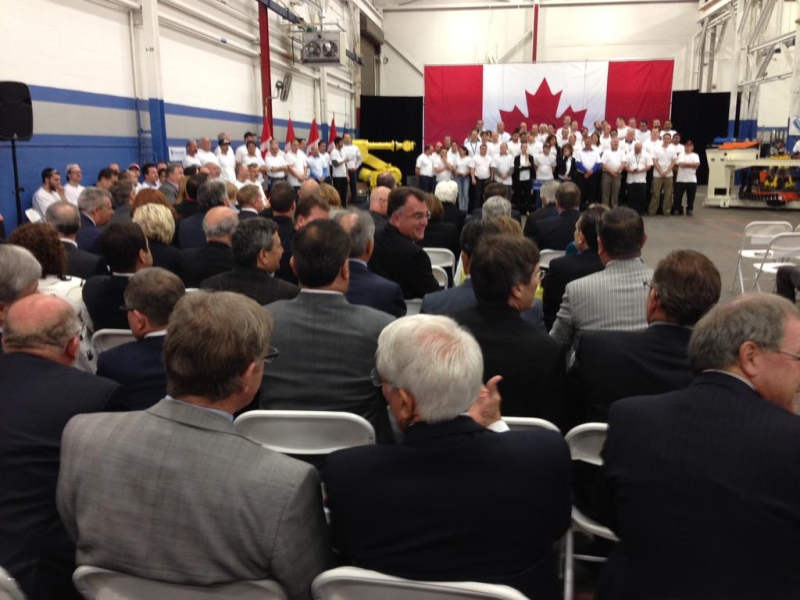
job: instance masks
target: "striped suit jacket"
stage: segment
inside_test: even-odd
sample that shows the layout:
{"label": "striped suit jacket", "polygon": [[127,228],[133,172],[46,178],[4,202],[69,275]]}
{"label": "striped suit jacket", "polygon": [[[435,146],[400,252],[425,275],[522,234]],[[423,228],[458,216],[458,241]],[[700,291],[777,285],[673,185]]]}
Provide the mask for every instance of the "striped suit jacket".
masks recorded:
{"label": "striped suit jacket", "polygon": [[646,301],[649,290],[647,286],[654,272],[640,257],[632,259],[608,261],[604,270],[573,281],[567,285],[556,320],[550,332],[551,337],[564,344],[570,344],[576,349],[581,333],[586,330],[620,330],[629,331],[642,330],[647,327],[646,312]]}

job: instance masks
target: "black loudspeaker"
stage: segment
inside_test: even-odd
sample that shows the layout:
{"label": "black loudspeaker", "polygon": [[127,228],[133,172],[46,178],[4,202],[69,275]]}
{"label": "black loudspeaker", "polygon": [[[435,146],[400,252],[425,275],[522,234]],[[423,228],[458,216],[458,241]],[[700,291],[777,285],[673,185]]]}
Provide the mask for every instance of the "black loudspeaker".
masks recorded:
{"label": "black loudspeaker", "polygon": [[0,83],[0,140],[8,141],[13,139],[26,141],[31,139],[33,132],[33,115],[31,95],[28,87],[25,83],[5,81]]}

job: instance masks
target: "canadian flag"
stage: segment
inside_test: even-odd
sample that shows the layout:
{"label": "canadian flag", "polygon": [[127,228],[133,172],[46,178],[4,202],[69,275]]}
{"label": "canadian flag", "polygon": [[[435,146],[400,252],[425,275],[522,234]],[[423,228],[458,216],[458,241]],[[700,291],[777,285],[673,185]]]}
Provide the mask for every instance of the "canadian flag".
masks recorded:
{"label": "canadian flag", "polygon": [[559,127],[567,114],[592,130],[594,121],[605,119],[615,124],[616,117],[664,120],[669,117],[674,63],[671,59],[651,61],[595,61],[550,63],[432,66],[425,66],[425,144],[441,141],[446,134],[459,143],[466,137],[478,119],[482,119],[486,130],[494,130],[498,121],[503,121],[507,132],[511,132],[521,123],[552,123]]}

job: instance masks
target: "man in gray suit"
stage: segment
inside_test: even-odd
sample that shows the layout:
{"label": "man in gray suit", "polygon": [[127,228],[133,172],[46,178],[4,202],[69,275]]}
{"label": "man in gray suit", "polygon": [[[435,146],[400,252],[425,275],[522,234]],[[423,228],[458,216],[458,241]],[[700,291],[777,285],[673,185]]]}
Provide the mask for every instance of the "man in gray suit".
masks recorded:
{"label": "man in gray suit", "polygon": [[618,207],[604,213],[598,227],[598,253],[605,269],[574,281],[567,285],[557,317],[550,332],[551,337],[564,344],[570,344],[575,348],[582,332],[586,330],[618,330],[629,331],[642,330],[647,327],[646,302],[653,270],[645,264],[641,257],[641,249],[646,241],[643,220],[637,212],[627,207]]}
{"label": "man in gray suit", "polygon": [[73,417],[63,435],[57,506],[68,533],[77,543],[77,564],[96,566],[156,580],[201,586],[244,580],[274,579],[284,587],[290,598],[309,598],[312,579],[331,564],[318,476],[312,467],[261,446],[239,435],[232,424],[233,415],[251,402],[262,381],[265,363],[276,351],[270,347],[271,319],[256,302],[237,293],[200,291],[181,298],[170,319],[164,349],[168,396],[147,411],[116,414],[111,413]]}
{"label": "man in gray suit", "polygon": [[393,319],[391,315],[369,307],[349,304],[345,296],[350,278],[349,256],[351,244],[349,235],[335,221],[315,220],[298,230],[292,241],[291,267],[297,275],[301,289],[296,299],[273,302],[266,307],[275,320],[273,343],[281,351],[280,359],[265,372],[260,401],[261,409],[328,410],[346,411],[360,415],[372,423],[379,443],[391,441],[386,404],[380,389],[372,384],[370,374],[375,365],[375,355],[379,334]]}

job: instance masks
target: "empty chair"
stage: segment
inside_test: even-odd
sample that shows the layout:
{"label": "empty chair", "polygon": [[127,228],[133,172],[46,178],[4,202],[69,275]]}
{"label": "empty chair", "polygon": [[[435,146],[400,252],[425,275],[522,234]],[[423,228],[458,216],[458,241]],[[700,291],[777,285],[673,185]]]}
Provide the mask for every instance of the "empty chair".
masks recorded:
{"label": "empty chair", "polygon": [[43,221],[43,217],[41,216],[39,212],[32,208],[25,210],[25,215],[30,223],[38,223]]}
{"label": "empty chair", "polygon": [[16,582],[4,568],[0,567],[0,600],[26,600],[25,594],[21,591]]}
{"label": "empty chair", "polygon": [[544,419],[531,417],[502,417],[511,430],[522,430],[545,429],[560,433],[559,429],[556,425],[549,421]]}
{"label": "empty chair", "polygon": [[403,579],[355,567],[341,567],[321,573],[312,583],[312,593],[314,600],[492,600],[525,600],[526,596],[513,588],[507,586],[472,582],[426,582]]}
{"label": "empty chair", "polygon": [[757,290],[761,290],[759,282],[762,274],[766,273],[774,275],[781,266],[796,266],[796,263],[788,262],[789,258],[800,258],[800,233],[782,233],[773,237],[768,246],[760,262],[755,264],[756,274],[753,286],[753,291]]}
{"label": "empty chair", "polygon": [[456,258],[452,251],[446,248],[423,248],[428,255],[431,261],[432,266],[437,266],[445,269],[448,268],[454,269],[456,262]]}
{"label": "empty chair", "polygon": [[447,289],[449,286],[448,276],[446,271],[441,267],[436,266],[432,266],[432,272],[435,278],[439,284],[443,289]]}
{"label": "empty chair", "polygon": [[744,229],[741,246],[738,252],[738,259],[730,291],[733,292],[738,277],[741,293],[744,293],[743,260],[757,261],[767,257],[767,247],[774,236],[783,233],[792,232],[792,225],[787,221],[754,221],[747,224]]}
{"label": "empty chair", "polygon": [[419,314],[421,309],[422,299],[420,298],[418,299],[406,299],[405,302],[407,310],[406,316],[409,316]]}
{"label": "empty chair", "polygon": [[288,600],[288,596],[277,582],[271,580],[243,581],[204,587],[175,584],[147,579],[91,566],[81,566],[73,573],[73,581],[76,588],[86,600],[152,600],[160,598],[174,600],[203,600],[215,598],[234,598],[238,600]]}
{"label": "empty chair", "polygon": [[90,339],[96,355],[129,342],[135,341],[135,338],[130,330],[124,329],[113,329],[109,328],[96,331]]}
{"label": "empty chair", "polygon": [[[572,527],[566,532],[565,547],[564,586],[564,598],[572,600],[573,595],[574,559],[595,562],[601,562],[605,560],[602,556],[575,555],[573,551],[573,535],[574,531],[580,531],[614,541],[619,541],[613,532],[582,513],[577,507],[572,506]],[[565,439],[569,447],[572,460],[585,462],[600,467],[602,464],[601,451],[606,438],[608,426],[606,423],[586,423],[575,427],[566,434]]]}
{"label": "empty chair", "polygon": [[234,421],[234,426],[244,436],[263,446],[278,452],[295,455],[322,455],[346,448],[375,443],[375,433],[371,424],[364,418],[351,413],[330,411],[270,410],[255,410],[244,413]]}
{"label": "empty chair", "polygon": [[548,269],[551,261],[555,259],[560,258],[566,255],[565,251],[549,249],[545,249],[540,251],[540,262],[539,264],[541,269]]}

